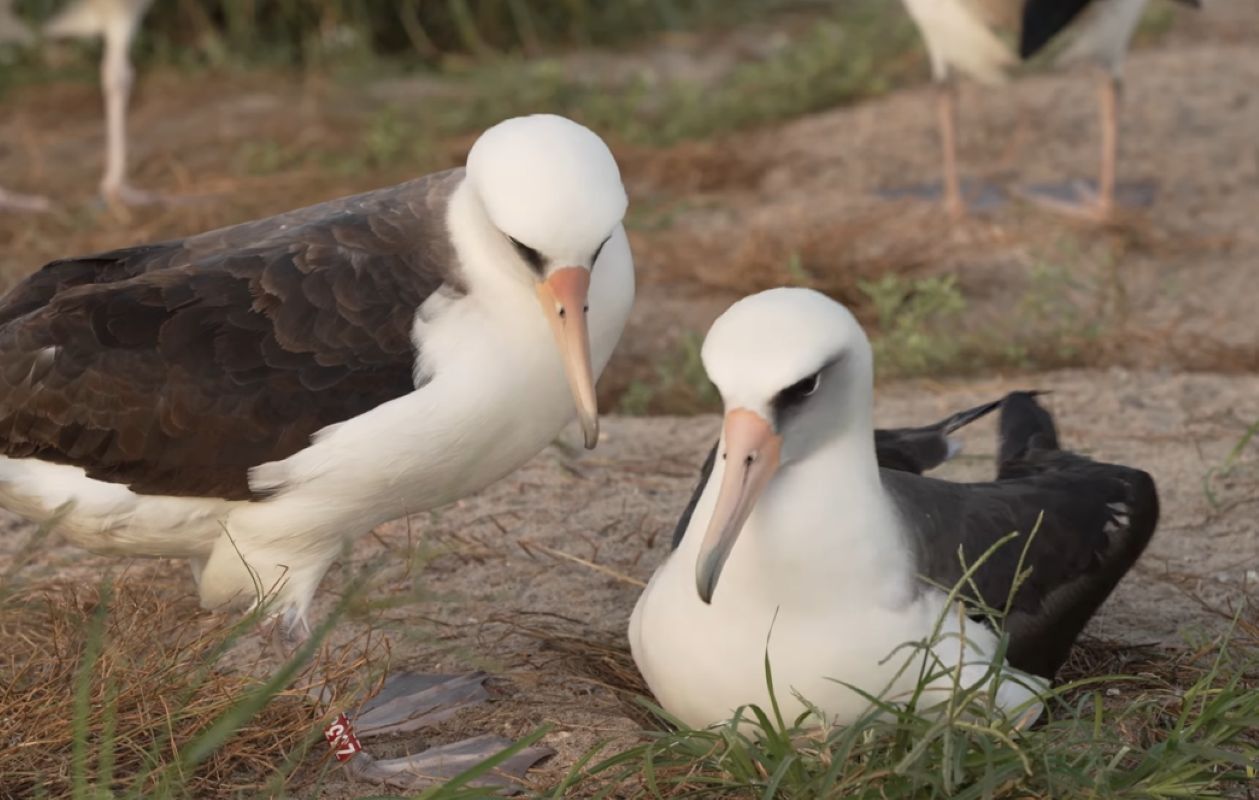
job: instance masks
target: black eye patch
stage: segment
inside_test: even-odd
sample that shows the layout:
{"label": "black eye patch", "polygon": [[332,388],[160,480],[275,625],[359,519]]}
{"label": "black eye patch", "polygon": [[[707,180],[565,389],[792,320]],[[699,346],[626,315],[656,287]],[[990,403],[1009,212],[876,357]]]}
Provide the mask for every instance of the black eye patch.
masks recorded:
{"label": "black eye patch", "polygon": [[813,395],[820,385],[821,371],[816,372],[778,392],[772,403],[775,415],[780,416],[793,410],[804,404],[809,396]]}
{"label": "black eye patch", "polygon": [[513,237],[509,236],[507,237],[523,260],[536,272],[541,274],[545,266],[545,260],[539,251],[524,244]]}
{"label": "black eye patch", "polygon": [[597,261],[599,256],[611,237],[611,235],[604,239],[596,249],[591,259],[591,267],[593,267]]}

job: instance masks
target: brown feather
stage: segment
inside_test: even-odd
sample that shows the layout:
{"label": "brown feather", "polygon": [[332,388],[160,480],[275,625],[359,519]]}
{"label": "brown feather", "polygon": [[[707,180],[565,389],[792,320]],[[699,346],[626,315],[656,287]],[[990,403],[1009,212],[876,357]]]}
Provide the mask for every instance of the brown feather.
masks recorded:
{"label": "brown feather", "polygon": [[405,184],[195,236],[49,264],[0,299],[0,454],[80,466],[93,478],[125,483],[138,493],[252,499],[247,470],[259,464],[286,458],[306,446],[314,432],[414,390],[415,347],[410,335],[418,307],[436,291],[463,292],[443,221],[447,200],[463,176],[454,169]]}

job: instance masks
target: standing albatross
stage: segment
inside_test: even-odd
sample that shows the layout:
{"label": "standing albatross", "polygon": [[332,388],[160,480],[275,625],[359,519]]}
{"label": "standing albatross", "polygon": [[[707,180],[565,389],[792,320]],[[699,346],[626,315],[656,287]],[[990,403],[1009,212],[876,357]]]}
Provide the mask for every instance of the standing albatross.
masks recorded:
{"label": "standing albatross", "polygon": [[452,502],[503,477],[532,458],[577,415],[589,448],[599,437],[594,385],[622,332],[634,295],[633,264],[622,221],[628,203],[616,162],[601,138],[561,116],[539,115],[508,120],[487,130],[471,148],[465,168],[188,238],[53,262],[14,288],[0,305],[0,505],[39,522],[51,519],[73,543],[100,553],[189,558],[204,607],[256,602],[260,585],[290,631],[302,635],[315,589],[344,544],[383,522]]}
{"label": "standing albatross", "polygon": [[[1026,61],[1060,39],[1064,43],[1056,59],[1057,64],[1089,63],[1099,67],[1102,73],[1099,95],[1101,126],[1101,153],[1097,190],[1077,201],[1030,193],[1028,197],[1056,210],[1104,221],[1112,218],[1116,210],[1116,177],[1119,143],[1118,101],[1123,60],[1148,0],[903,0],[926,45],[938,91],[937,101],[943,161],[945,205],[955,219],[965,213],[956,160],[956,110],[951,78],[956,71],[986,84],[1000,83],[1018,60],[1001,34],[1013,31],[1018,41],[1018,57]],[[1175,0],[1197,8],[1201,0]]]}
{"label": "standing albatross", "polygon": [[266,588],[282,584],[275,602],[291,623],[302,625],[315,587],[344,542],[387,520],[454,501],[501,478],[541,450],[579,412],[588,448],[598,437],[593,384],[621,334],[633,297],[633,264],[621,222],[627,201],[613,156],[595,133],[559,116],[510,119],[486,131],[472,148],[465,168],[188,238],[53,262],[26,279],[0,301],[0,504],[36,520],[46,520],[70,502],[59,528],[80,546],[107,553],[192,558],[206,607],[254,597],[255,578]]}
{"label": "standing albatross", "polygon": [[[1144,549],[1157,524],[1158,506],[1153,481],[1140,470],[1095,462],[1059,448],[1052,420],[1029,394],[1011,394],[1001,403],[999,473],[994,483],[956,484],[878,466],[872,424],[872,352],[864,333],[846,308],[813,291],[778,288],[741,300],[715,322],[703,346],[703,362],[726,404],[720,456],[699,494],[690,523],[676,548],[652,578],[633,612],[628,631],[634,659],[660,705],[691,727],[723,722],[746,703],[770,707],[764,666],[767,655],[785,718],[806,712],[796,693],[842,724],[854,721],[870,704],[849,686],[896,701],[914,694],[918,669],[897,673],[904,659],[923,657],[917,653],[887,659],[900,645],[929,639],[939,619],[945,634],[930,647],[945,666],[965,662],[960,679],[967,686],[983,678],[998,647],[998,632],[947,607],[946,591],[960,580],[964,563],[973,564],[1005,535],[1019,533],[979,567],[966,598],[1005,609],[1023,554],[1030,575],[1017,591],[1002,625],[1010,638],[996,704],[1009,713],[1036,712],[1036,689],[1055,674],[1082,628]],[[943,671],[927,686],[930,695],[952,691],[953,675]]]}

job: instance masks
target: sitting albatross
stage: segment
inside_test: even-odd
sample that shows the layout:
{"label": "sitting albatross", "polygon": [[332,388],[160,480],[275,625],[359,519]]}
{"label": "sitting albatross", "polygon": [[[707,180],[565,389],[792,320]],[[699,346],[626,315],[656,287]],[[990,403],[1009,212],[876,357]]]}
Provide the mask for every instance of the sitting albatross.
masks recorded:
{"label": "sitting albatross", "polygon": [[[943,664],[954,665],[963,657],[962,684],[972,684],[986,674],[999,642],[996,630],[947,609],[946,589],[959,581],[965,564],[973,564],[1008,533],[1020,534],[991,555],[974,576],[975,600],[997,610],[1006,606],[1022,554],[1031,573],[1015,594],[1003,626],[1010,639],[996,705],[1010,713],[1036,712],[1036,690],[1060,668],[1079,632],[1145,548],[1157,523],[1158,505],[1153,480],[1140,470],[1095,462],[1059,448],[1052,420],[1028,393],[1014,393],[1001,402],[999,473],[994,483],[956,484],[879,466],[871,423],[873,365],[870,344],[849,311],[816,291],[778,288],[741,300],[714,322],[702,349],[704,365],[722,395],[726,411],[719,458],[698,490],[692,517],[675,548],[644,590],[630,620],[629,638],[636,663],[662,707],[690,726],[701,727],[727,720],[743,704],[770,706],[765,671],[766,648],[784,717],[793,718],[805,710],[796,693],[841,724],[853,722],[870,704],[849,686],[892,700],[907,699],[916,690],[917,669],[897,673],[904,659],[887,657],[902,644],[927,640],[941,618],[945,635],[931,645]],[[926,689],[951,692],[952,676],[945,672]]]}
{"label": "sitting albatross", "polygon": [[59,530],[77,545],[102,553],[189,558],[206,608],[256,601],[261,586],[288,629],[302,636],[315,589],[344,544],[386,521],[452,502],[502,478],[542,450],[577,414],[588,448],[599,438],[594,385],[623,330],[635,292],[632,260],[622,221],[628,202],[613,155],[597,134],[563,117],[540,115],[507,120],[487,130],[472,147],[465,166],[398,185],[187,238],[52,262],[0,298],[0,505],[39,522],[57,517]]}

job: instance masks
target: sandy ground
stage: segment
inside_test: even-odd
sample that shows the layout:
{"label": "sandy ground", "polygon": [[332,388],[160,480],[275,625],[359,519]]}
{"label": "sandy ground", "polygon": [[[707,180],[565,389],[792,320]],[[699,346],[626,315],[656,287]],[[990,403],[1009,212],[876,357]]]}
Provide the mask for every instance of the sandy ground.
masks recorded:
{"label": "sandy ground", "polygon": [[[662,209],[668,224],[633,231],[643,287],[633,321],[604,384],[619,388],[687,332],[702,331],[738,292],[793,280],[783,265],[796,252],[815,281],[844,295],[856,277],[887,267],[909,274],[957,274],[970,296],[969,325],[1001,337],[1037,265],[1052,257],[1082,265],[1075,278],[1084,296],[1103,284],[1121,287],[1104,309],[1106,331],[1088,357],[1100,368],[880,385],[876,416],[885,425],[925,422],[1014,388],[1045,389],[1069,447],[1150,470],[1158,482],[1164,515],[1151,549],[1090,627],[1089,635],[1126,642],[1176,645],[1217,621],[1200,602],[1226,608],[1259,580],[1259,445],[1251,444],[1228,474],[1217,472],[1259,410],[1259,330],[1252,311],[1259,298],[1259,155],[1254,133],[1259,127],[1259,6],[1226,0],[1166,47],[1132,56],[1125,98],[1122,180],[1154,189],[1153,203],[1115,231],[1085,229],[1007,201],[954,230],[930,204],[906,202],[889,207],[877,192],[934,179],[937,164],[930,96],[925,88],[716,142],[682,146],[663,153],[629,153],[623,161],[637,208]],[[478,667],[492,671],[494,701],[426,734],[393,742],[378,753],[390,754],[487,730],[518,737],[546,721],[556,726],[546,741],[559,752],[539,777],[555,777],[599,739],[630,736],[642,725],[588,654],[565,646],[570,637],[611,646],[610,660],[623,665],[623,632],[638,586],[666,555],[670,533],[717,427],[717,418],[612,418],[607,419],[598,451],[552,446],[510,478],[456,506],[384,527],[326,579],[317,612],[327,611],[336,588],[370,564],[375,623],[390,635],[394,664],[428,671]],[[245,198],[231,206],[145,212],[121,226],[76,210],[67,216],[0,222],[0,269],[12,277],[53,256],[69,237],[78,249],[156,238],[295,205],[286,176],[227,180],[203,165],[267,126],[335,125],[326,88],[269,86],[217,111],[215,126],[198,125],[196,90],[167,124],[201,146],[187,175],[170,156],[173,138],[139,146],[141,178],[183,173],[190,184],[229,186]],[[1001,91],[962,87],[962,165],[968,177],[1000,188],[1092,174],[1094,161],[1092,86],[1078,75],[1037,75]],[[0,152],[0,174],[26,183],[46,175],[54,186],[92,186],[93,163],[64,161],[93,147],[92,120],[66,124],[53,157],[31,141],[31,131],[59,114],[67,93],[91,108],[91,88],[76,87],[55,100],[23,92],[21,112],[0,125],[6,141],[24,143]],[[120,562],[53,545],[22,573],[30,579],[72,570],[86,575]],[[993,430],[987,422],[966,433],[967,453],[942,474],[969,481],[992,474]],[[0,571],[28,531],[16,522],[0,538]],[[284,124],[274,121],[288,91],[313,99]],[[163,112],[142,98],[135,113],[141,132]],[[328,194],[362,187],[349,178],[319,183]],[[374,792],[332,783],[327,796]]]}
{"label": "sandy ground", "polygon": [[[369,599],[382,605],[371,617],[392,642],[392,665],[426,672],[479,668],[491,671],[494,700],[432,730],[371,747],[376,755],[395,755],[480,732],[522,737],[543,722],[554,726],[545,742],[559,752],[538,774],[539,781],[560,776],[585,750],[604,740],[628,741],[643,724],[623,694],[608,687],[608,663],[625,666],[624,630],[639,587],[667,555],[672,524],[693,487],[697,468],[719,427],[717,418],[608,418],[598,450],[579,450],[575,430],[500,484],[451,508],[385,526],[355,546],[350,560],[329,572],[315,614],[327,613],[338,589],[366,569],[370,575]],[[1259,418],[1259,377],[1186,375],[1116,369],[1104,371],[1061,371],[1024,378],[942,383],[899,383],[878,392],[877,420],[880,425],[919,424],[1019,387],[1053,390],[1047,404],[1058,417],[1063,442],[1096,458],[1140,466],[1155,475],[1162,503],[1162,520],[1150,549],[1091,625],[1086,635],[1126,643],[1178,647],[1223,624],[1202,603],[1226,610],[1259,582],[1259,450],[1251,446],[1228,475],[1216,475],[1248,422]],[[939,473],[960,480],[982,480],[992,475],[996,433],[990,420],[966,430],[964,454]],[[63,545],[49,548],[24,576],[71,571],[85,576],[120,564],[116,560],[92,556]],[[367,787],[345,786],[333,775],[325,785],[326,796],[372,793]],[[17,532],[5,537],[3,551],[12,552],[24,536]],[[363,627],[352,619],[338,635],[344,641]],[[592,654],[592,644],[608,645],[607,663]],[[181,575],[184,565],[171,563],[167,569]]]}

